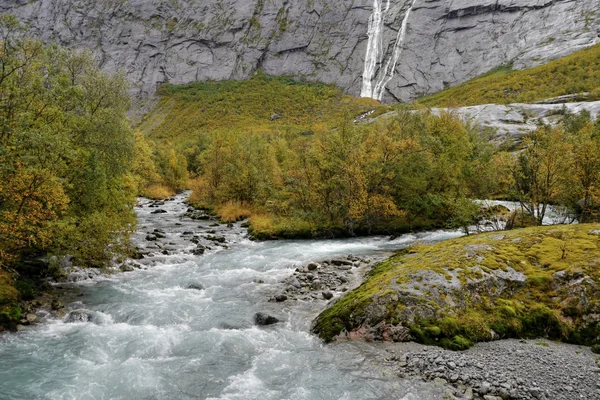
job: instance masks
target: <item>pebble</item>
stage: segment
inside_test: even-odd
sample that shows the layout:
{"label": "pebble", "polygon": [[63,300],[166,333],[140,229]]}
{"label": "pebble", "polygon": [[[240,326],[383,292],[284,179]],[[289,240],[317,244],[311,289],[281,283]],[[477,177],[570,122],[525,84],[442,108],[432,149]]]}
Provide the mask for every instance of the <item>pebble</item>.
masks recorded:
{"label": "pebble", "polygon": [[[401,354],[408,362],[404,367],[396,362],[395,367],[399,376],[418,376],[425,380],[444,379],[452,383],[459,391],[456,397],[465,399],[465,386],[472,388],[471,392],[475,399],[500,400],[516,399],[533,400],[556,400],[599,399],[600,381],[597,374],[600,373],[600,365],[596,364],[595,355],[580,346],[550,342],[549,348],[540,348],[536,340],[503,340],[477,344],[470,349],[459,353],[430,346],[406,343],[395,344],[393,348],[399,347],[395,354]],[[403,351],[403,346],[410,346],[411,351]]]}

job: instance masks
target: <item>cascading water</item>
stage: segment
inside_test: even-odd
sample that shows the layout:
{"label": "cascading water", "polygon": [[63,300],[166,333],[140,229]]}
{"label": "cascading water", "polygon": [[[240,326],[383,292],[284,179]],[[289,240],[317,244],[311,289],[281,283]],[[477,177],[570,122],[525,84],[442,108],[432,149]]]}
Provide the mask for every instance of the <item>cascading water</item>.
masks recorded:
{"label": "cascading water", "polygon": [[[142,200],[137,210],[140,223],[133,242],[148,256],[142,260],[148,268],[91,281],[78,283],[67,286],[81,295],[73,294],[70,317],[49,320],[20,332],[0,335],[0,399],[154,399],[237,399],[244,400],[381,399],[430,400],[442,398],[445,389],[430,383],[385,374],[373,355],[386,351],[379,346],[366,343],[348,343],[326,345],[309,333],[310,322],[325,304],[299,300],[274,303],[267,300],[282,290],[280,282],[291,275],[296,267],[349,254],[367,256],[403,247],[415,241],[435,241],[460,236],[460,232],[441,231],[402,236],[392,240],[382,237],[333,240],[255,242],[246,238],[246,231],[237,224],[231,228],[185,217],[184,194],[160,206],[162,214],[154,213],[149,201]],[[208,246],[204,255],[193,255],[194,240],[217,234],[227,241]],[[253,326],[255,312],[267,312],[285,321],[268,327]],[[147,239],[156,230],[164,233],[163,238]]]}
{"label": "cascading water", "polygon": [[384,58],[386,53],[383,50],[383,33],[385,16],[390,10],[390,0],[387,0],[385,9],[382,9],[383,4],[382,0],[374,0],[373,11],[368,26],[368,41],[363,74],[363,82],[361,90],[361,97],[370,97],[381,101],[387,85],[393,77],[397,63],[403,50],[403,45],[407,34],[409,18],[417,0],[412,0],[410,6],[406,12],[402,21],[401,27],[398,32],[391,57],[386,60]]}

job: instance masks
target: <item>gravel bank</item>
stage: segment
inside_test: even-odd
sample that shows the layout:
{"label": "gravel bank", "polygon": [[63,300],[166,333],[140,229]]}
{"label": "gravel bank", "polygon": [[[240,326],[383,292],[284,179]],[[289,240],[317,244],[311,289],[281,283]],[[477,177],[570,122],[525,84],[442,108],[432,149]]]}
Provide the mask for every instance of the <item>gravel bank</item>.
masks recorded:
{"label": "gravel bank", "polygon": [[447,398],[496,400],[517,399],[553,400],[600,399],[600,356],[591,352],[591,348],[541,340],[503,340],[477,344],[470,349],[462,352],[454,352],[435,347],[419,345],[415,343],[373,344],[385,348],[383,362],[399,377],[418,376],[427,381],[450,382],[455,389],[447,394]]}

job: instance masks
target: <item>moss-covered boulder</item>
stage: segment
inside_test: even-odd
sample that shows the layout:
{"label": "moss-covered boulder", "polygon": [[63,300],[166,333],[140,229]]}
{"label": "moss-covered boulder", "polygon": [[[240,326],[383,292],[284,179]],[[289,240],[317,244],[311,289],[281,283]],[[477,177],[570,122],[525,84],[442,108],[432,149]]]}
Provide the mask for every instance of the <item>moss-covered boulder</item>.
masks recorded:
{"label": "moss-covered boulder", "polygon": [[461,238],[432,245],[417,245],[377,266],[361,286],[348,294],[318,316],[313,325],[313,331],[326,341],[349,339],[357,337],[373,340],[413,340],[459,350],[469,347],[475,342],[511,337],[545,337],[579,344],[592,345],[600,342],[600,224],[536,227],[504,232],[496,232]]}

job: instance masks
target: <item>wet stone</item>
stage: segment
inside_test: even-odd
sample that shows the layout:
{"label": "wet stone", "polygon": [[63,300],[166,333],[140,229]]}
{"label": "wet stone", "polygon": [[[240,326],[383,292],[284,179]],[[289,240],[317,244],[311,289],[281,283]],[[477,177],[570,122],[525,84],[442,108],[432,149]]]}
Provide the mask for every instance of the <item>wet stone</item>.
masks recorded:
{"label": "wet stone", "polygon": [[261,326],[271,325],[280,322],[277,318],[267,314],[259,312],[254,315],[254,321],[256,325]]}

